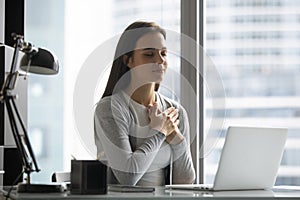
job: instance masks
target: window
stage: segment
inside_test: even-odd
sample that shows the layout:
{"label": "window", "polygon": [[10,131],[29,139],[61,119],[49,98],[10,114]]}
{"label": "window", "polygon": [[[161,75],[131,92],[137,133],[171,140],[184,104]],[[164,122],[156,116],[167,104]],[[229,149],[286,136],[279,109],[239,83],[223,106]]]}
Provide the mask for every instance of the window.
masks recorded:
{"label": "window", "polygon": [[[289,127],[288,139],[276,182],[277,185],[281,184],[300,185],[300,127],[299,123],[300,97],[299,83],[300,71],[299,53],[300,49],[299,42],[299,14],[295,11],[300,8],[300,4],[293,1],[278,0],[274,1],[240,0],[211,0],[206,2],[205,13],[205,51],[212,59],[223,81],[226,95],[226,111],[225,128],[229,125],[279,126]],[[205,182],[212,183],[217,167],[224,139],[225,129],[217,135],[220,139],[216,146],[209,155],[204,158],[204,168]],[[209,115],[214,109],[217,113],[218,109],[206,106],[204,111]],[[210,101],[210,97],[206,94],[205,100]]]}

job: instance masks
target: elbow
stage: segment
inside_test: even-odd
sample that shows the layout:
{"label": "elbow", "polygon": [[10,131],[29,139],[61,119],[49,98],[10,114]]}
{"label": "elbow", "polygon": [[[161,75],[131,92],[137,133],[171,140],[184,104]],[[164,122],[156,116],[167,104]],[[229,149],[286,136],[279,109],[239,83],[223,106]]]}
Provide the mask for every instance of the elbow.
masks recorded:
{"label": "elbow", "polygon": [[[142,175],[141,175],[134,173],[123,172],[121,171],[113,170],[113,175],[114,173],[115,178],[119,184],[124,185],[135,186],[138,182],[140,179]],[[107,182],[111,182],[110,180]]]}
{"label": "elbow", "polygon": [[117,178],[120,184],[123,185],[135,186],[136,185],[138,181],[134,176],[133,174],[132,176],[128,174],[128,175],[121,177]]}
{"label": "elbow", "polygon": [[192,174],[190,178],[190,179],[187,180],[189,184],[191,184],[195,182],[196,178],[195,169],[194,171],[193,169]]}
{"label": "elbow", "polygon": [[173,183],[176,184],[192,184],[194,183],[196,178],[195,172],[193,169],[190,173],[185,176],[180,177],[176,178],[173,177]]}
{"label": "elbow", "polygon": [[182,179],[177,179],[173,180],[173,184],[193,184],[195,180],[195,178],[180,178]]}
{"label": "elbow", "polygon": [[194,183],[196,178],[195,175],[194,176],[190,178],[185,180],[185,183],[188,184],[193,184]]}
{"label": "elbow", "polygon": [[137,183],[137,181],[125,179],[121,179],[120,181],[119,179],[119,184],[124,185],[131,186],[135,186]]}

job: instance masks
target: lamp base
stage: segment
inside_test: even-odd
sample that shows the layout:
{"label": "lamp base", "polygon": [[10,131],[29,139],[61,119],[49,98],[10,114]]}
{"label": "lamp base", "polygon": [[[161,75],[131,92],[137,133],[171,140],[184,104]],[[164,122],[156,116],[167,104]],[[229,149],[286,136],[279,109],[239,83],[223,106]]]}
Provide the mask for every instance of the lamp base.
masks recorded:
{"label": "lamp base", "polygon": [[17,192],[22,193],[49,193],[62,192],[64,191],[64,187],[60,184],[56,183],[46,184],[35,184],[29,183],[31,184],[25,183],[19,183],[17,187]]}

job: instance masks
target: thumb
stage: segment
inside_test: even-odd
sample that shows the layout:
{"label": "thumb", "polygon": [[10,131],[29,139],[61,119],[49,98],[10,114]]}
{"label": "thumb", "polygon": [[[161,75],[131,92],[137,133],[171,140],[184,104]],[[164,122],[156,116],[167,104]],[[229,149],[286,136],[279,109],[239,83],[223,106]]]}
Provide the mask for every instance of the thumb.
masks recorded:
{"label": "thumb", "polygon": [[160,112],[158,108],[158,104],[155,102],[153,105],[153,111],[155,115],[158,115]]}
{"label": "thumb", "polygon": [[148,106],[148,112],[151,117],[153,114],[155,114],[155,110],[154,105],[150,104]]}
{"label": "thumb", "polygon": [[152,105],[148,105],[147,109],[148,107],[148,111],[149,115],[152,115],[153,111],[153,106]]}

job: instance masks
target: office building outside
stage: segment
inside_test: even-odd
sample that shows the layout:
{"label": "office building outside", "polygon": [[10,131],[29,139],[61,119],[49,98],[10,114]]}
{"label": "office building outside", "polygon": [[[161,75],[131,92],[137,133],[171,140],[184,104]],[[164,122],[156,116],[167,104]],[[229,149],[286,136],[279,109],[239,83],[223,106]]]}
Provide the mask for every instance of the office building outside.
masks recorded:
{"label": "office building outside", "polygon": [[[205,49],[215,64],[222,78],[224,84],[226,97],[226,110],[225,127],[229,125],[272,126],[285,127],[289,128],[288,138],[276,184],[300,185],[300,179],[300,87],[298,82],[300,77],[300,11],[300,1],[272,0],[211,0],[206,2]],[[224,130],[219,134],[217,129],[215,134],[221,138],[214,151],[204,159],[204,169],[207,181],[212,182],[224,139]],[[208,116],[211,111],[208,106],[207,110]]]}

